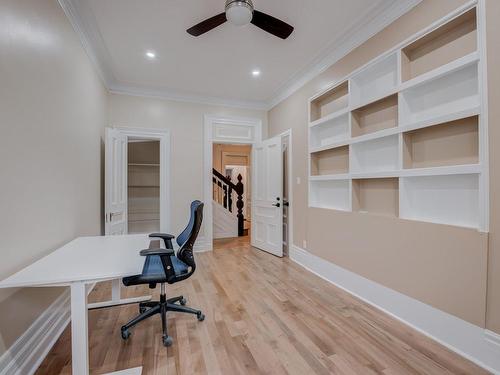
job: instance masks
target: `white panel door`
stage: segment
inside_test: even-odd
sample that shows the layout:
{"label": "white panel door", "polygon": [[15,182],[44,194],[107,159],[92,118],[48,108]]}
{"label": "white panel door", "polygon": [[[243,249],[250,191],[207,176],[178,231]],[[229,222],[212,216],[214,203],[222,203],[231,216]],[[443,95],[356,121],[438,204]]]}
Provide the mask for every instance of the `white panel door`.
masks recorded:
{"label": "white panel door", "polygon": [[251,238],[253,246],[268,252],[277,256],[283,256],[283,199],[282,194],[283,190],[282,165],[282,146],[281,137],[274,137],[254,146],[252,159],[253,165],[253,186],[254,198],[252,202],[252,221]]}
{"label": "white panel door", "polygon": [[127,137],[116,129],[106,128],[105,159],[105,235],[112,235],[127,234],[128,230],[127,225]]}

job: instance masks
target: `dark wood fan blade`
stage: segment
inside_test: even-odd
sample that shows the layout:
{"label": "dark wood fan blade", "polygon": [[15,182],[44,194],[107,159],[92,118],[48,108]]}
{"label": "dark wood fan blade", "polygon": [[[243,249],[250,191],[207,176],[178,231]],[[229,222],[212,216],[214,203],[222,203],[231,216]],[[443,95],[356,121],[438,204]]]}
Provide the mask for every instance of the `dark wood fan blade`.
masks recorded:
{"label": "dark wood fan blade", "polygon": [[276,18],[266,14],[259,11],[254,10],[253,17],[251,23],[260,28],[280,38],[285,39],[293,32],[294,28],[290,25]]}
{"label": "dark wood fan blade", "polygon": [[225,13],[222,13],[215,16],[205,20],[192,27],[187,30],[188,33],[194,36],[199,36],[219,26],[227,21]]}

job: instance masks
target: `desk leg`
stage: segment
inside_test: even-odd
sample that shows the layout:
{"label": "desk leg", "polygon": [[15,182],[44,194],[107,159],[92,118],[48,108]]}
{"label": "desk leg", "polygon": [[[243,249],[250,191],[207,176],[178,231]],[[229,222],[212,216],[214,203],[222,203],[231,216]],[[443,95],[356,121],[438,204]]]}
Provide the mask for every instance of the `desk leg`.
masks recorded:
{"label": "desk leg", "polygon": [[113,279],[112,282],[112,296],[111,300],[115,302],[118,302],[121,298],[121,280],[119,279]]}
{"label": "desk leg", "polygon": [[73,282],[71,285],[71,327],[72,349],[72,375],[84,375],[89,374],[88,332],[87,299],[87,294],[86,287],[84,282]]}

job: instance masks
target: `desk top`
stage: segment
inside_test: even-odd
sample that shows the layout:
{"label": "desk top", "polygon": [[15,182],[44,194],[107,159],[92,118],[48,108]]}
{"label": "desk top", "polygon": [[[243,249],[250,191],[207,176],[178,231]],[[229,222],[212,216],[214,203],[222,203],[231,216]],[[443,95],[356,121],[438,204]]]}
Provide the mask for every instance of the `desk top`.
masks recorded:
{"label": "desk top", "polygon": [[0,288],[38,286],[68,285],[72,282],[81,281],[95,282],[101,280],[114,279],[141,273],[145,257],[139,255],[140,250],[148,248],[150,240],[146,234],[137,235],[102,236],[90,237],[79,237],[9,277],[0,282]]}

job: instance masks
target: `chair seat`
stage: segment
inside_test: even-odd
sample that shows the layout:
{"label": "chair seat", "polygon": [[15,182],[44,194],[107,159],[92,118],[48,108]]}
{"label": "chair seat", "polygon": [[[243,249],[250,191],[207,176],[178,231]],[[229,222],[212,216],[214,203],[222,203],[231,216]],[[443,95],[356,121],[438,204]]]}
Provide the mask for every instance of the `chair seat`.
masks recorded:
{"label": "chair seat", "polygon": [[[166,278],[160,256],[158,255],[154,255],[147,258],[141,275],[137,275],[123,278],[123,283],[127,286],[131,285],[146,284],[153,282],[166,282]],[[170,256],[170,257],[176,276],[187,274],[189,271],[189,267],[183,262],[175,256]]]}

